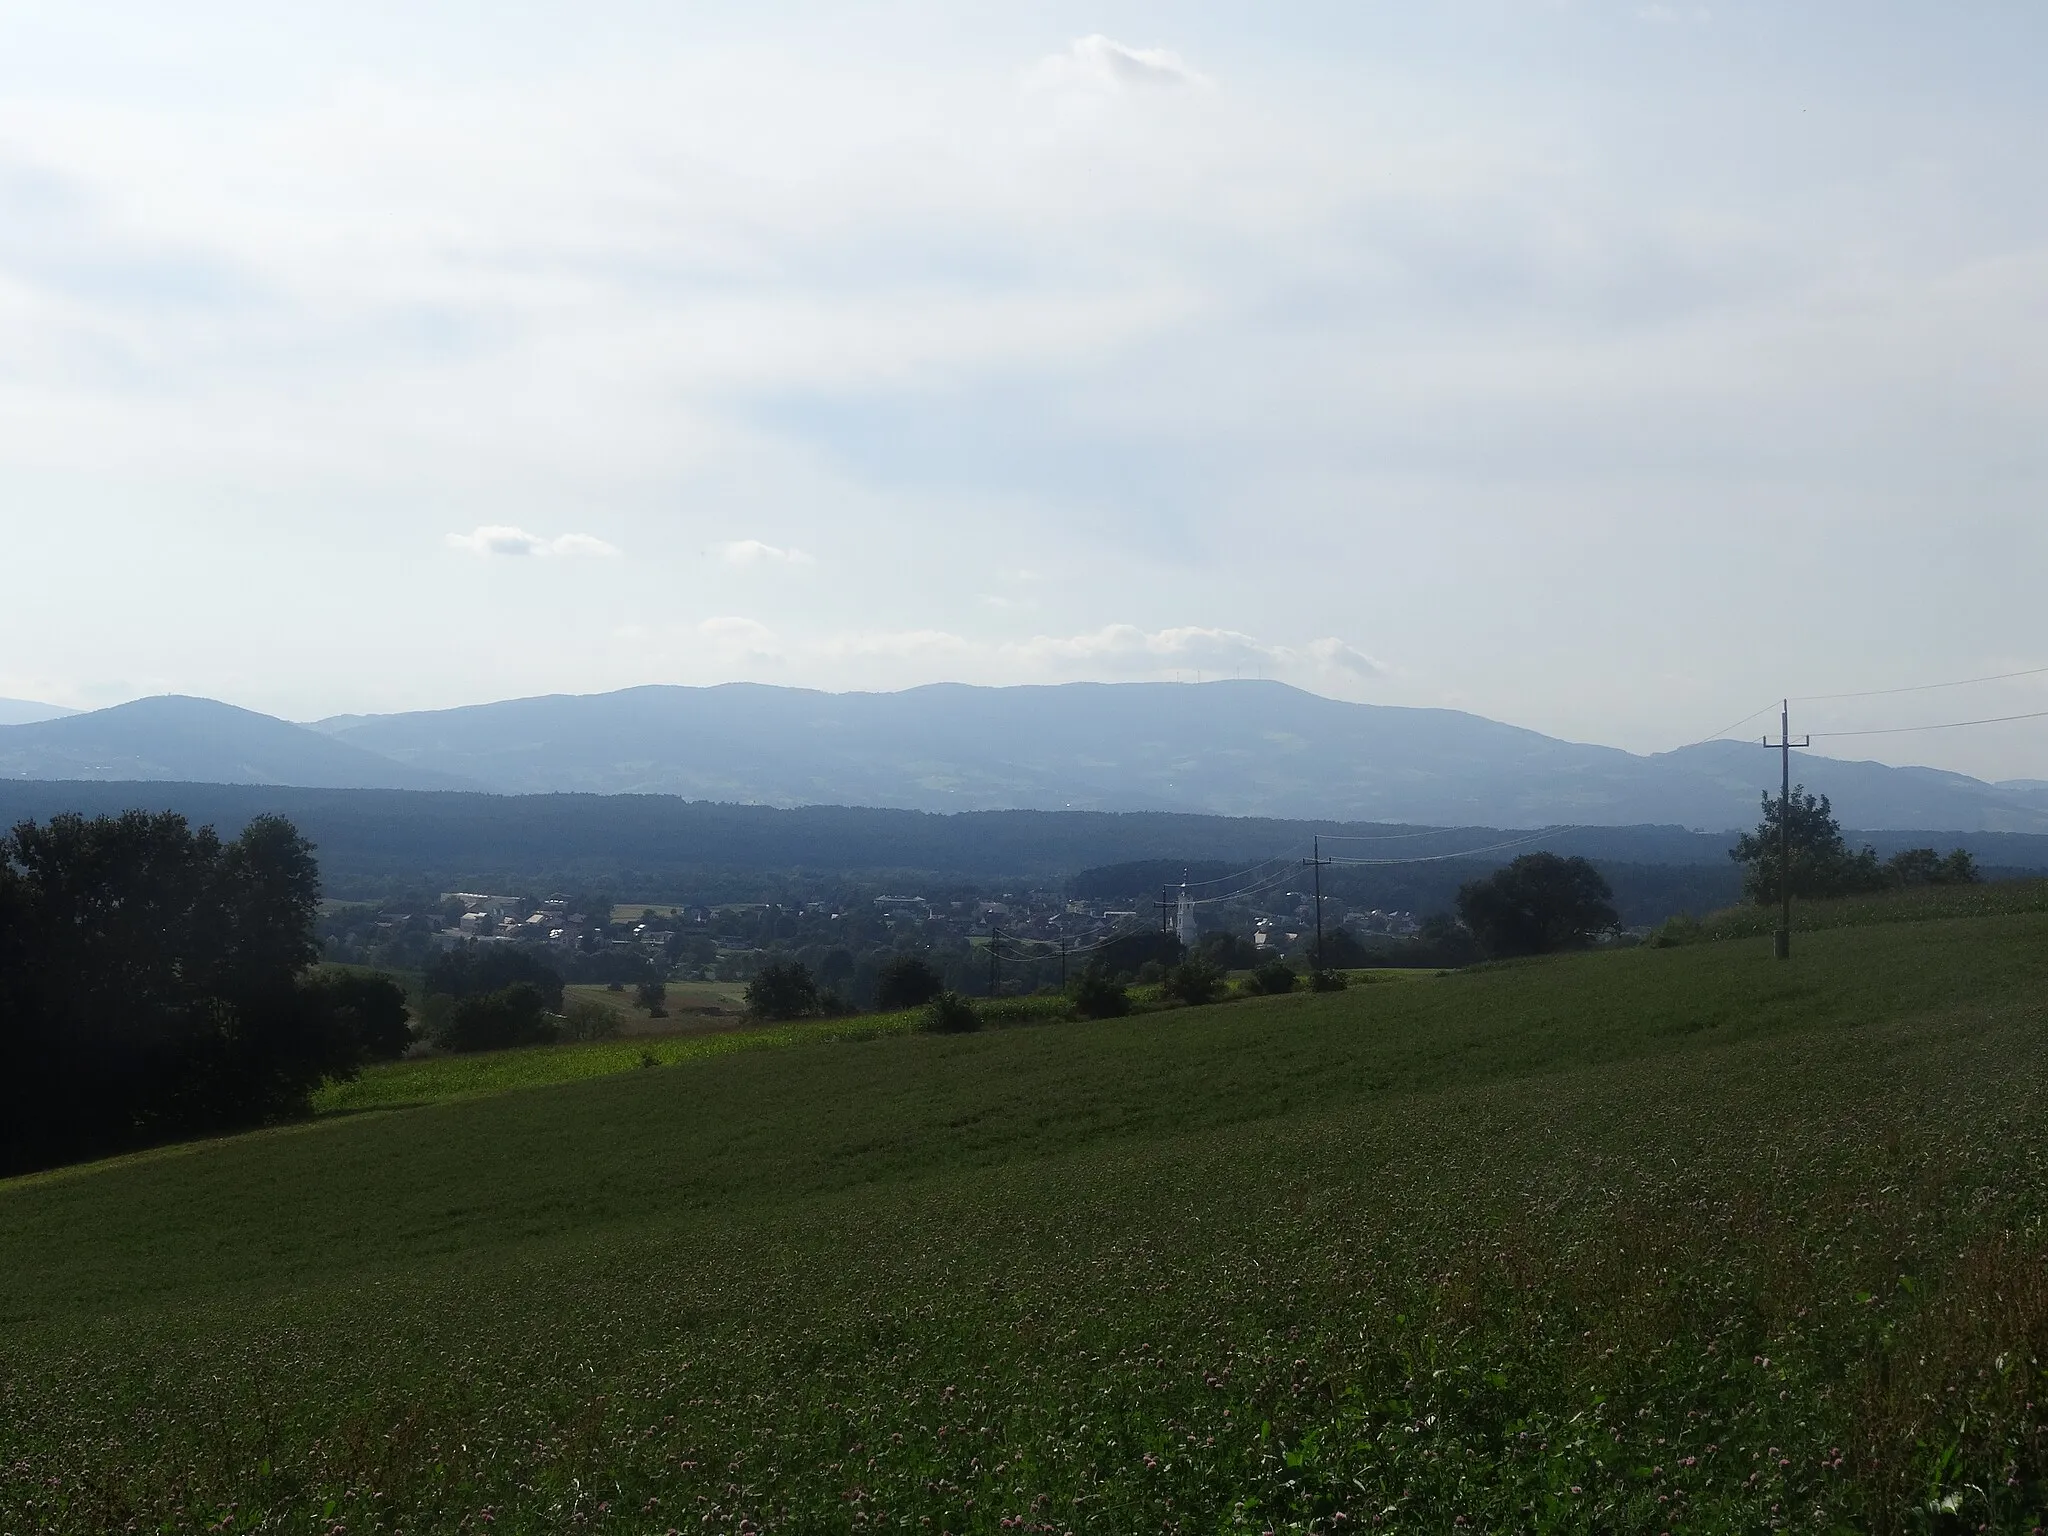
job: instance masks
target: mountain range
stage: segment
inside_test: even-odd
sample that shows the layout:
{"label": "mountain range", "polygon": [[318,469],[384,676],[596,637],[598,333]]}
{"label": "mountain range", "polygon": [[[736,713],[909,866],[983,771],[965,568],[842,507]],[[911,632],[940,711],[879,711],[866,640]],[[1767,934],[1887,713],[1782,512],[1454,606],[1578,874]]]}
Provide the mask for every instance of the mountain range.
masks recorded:
{"label": "mountain range", "polygon": [[[647,793],[761,805],[839,804],[945,811],[1012,809],[1154,810],[1460,826],[1673,825],[1717,830],[1755,823],[1760,793],[1777,788],[1778,756],[1756,745],[1718,740],[1652,756],[1561,740],[1459,711],[1347,703],[1262,680],[1001,687],[938,684],[892,693],[833,693],[751,684],[643,687],[592,695],[549,695],[435,711],[337,717],[301,725],[206,699],[165,696],[35,723],[0,725],[0,777],[45,780],[156,780],[342,788],[467,789],[506,793]],[[2048,833],[2048,785],[2036,779],[1994,784],[1943,771],[1795,754],[1794,777],[1832,798],[1845,826]]]}

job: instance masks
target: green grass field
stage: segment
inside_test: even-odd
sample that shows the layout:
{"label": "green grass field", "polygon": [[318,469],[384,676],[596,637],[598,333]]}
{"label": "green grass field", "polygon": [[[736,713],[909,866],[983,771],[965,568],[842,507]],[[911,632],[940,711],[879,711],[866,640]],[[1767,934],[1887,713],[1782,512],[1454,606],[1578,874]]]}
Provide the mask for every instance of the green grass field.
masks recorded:
{"label": "green grass field", "polygon": [[[0,1184],[0,1530],[439,1531],[2034,1531],[2048,1508],[2048,1007],[2048,913],[2022,912],[1816,930],[1780,966],[1763,939],[1569,956],[1327,994],[935,1038],[873,1018],[647,1043],[673,1063],[507,1094],[527,1074],[443,1094],[390,1069],[396,1092],[330,1108],[390,1108]],[[401,1066],[469,1072],[641,1050],[638,1042]]]}

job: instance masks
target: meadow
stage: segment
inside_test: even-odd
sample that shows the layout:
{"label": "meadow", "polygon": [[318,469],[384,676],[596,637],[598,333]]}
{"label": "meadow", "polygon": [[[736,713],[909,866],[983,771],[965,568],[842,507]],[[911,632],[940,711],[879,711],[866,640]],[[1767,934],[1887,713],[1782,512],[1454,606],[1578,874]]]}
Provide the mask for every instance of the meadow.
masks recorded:
{"label": "meadow", "polygon": [[[692,1053],[524,1092],[400,1090],[296,1126],[14,1181],[0,1196],[0,1530],[435,1531],[2036,1531],[2048,1506],[2048,1009],[2048,913],[2020,911],[1819,928],[1778,965],[1765,938],[1554,957],[1347,991],[941,1037],[870,1018],[644,1044]],[[641,1041],[496,1058],[592,1061]]]}

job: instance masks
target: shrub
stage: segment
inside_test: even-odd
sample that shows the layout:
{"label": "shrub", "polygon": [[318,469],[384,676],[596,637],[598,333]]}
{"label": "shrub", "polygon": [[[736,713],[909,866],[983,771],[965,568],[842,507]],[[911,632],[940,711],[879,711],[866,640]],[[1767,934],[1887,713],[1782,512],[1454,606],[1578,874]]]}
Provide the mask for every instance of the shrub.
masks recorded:
{"label": "shrub", "polygon": [[1657,948],[1674,947],[1699,942],[1705,937],[1704,924],[1690,914],[1682,912],[1667,918],[1647,939],[1647,946]]}
{"label": "shrub", "polygon": [[960,994],[943,989],[926,1003],[921,1024],[923,1031],[937,1033],[958,1033],[975,1031],[981,1027],[981,1019],[973,1004]]}
{"label": "shrub", "polygon": [[927,961],[917,955],[899,954],[889,959],[877,972],[874,992],[875,1004],[878,1009],[893,1010],[923,1006],[945,990],[943,979]]}
{"label": "shrub", "polygon": [[1161,987],[1162,997],[1190,1007],[1213,1003],[1225,990],[1225,976],[1198,950],[1165,975]]}
{"label": "shrub", "polygon": [[817,984],[808,969],[798,961],[772,963],[764,967],[745,987],[746,1010],[755,1017],[771,1020],[789,1020],[808,1016],[819,1011],[820,999]]}
{"label": "shrub", "polygon": [[1102,967],[1090,966],[1080,977],[1073,990],[1072,1003],[1078,1017],[1090,1019],[1121,1017],[1127,1015],[1131,1008],[1130,1000],[1123,984]]}
{"label": "shrub", "polygon": [[1333,992],[1345,990],[1348,984],[1346,976],[1341,971],[1321,970],[1311,973],[1309,980],[1311,990],[1320,993]]}
{"label": "shrub", "polygon": [[547,1011],[559,1012],[563,1005],[563,978],[547,961],[530,951],[506,944],[479,945],[473,942],[433,957],[426,968],[423,991],[428,994],[440,994],[459,999],[495,993],[517,982],[529,983],[537,990]]}
{"label": "shrub", "polygon": [[651,1017],[664,1017],[666,989],[663,982],[651,979],[642,982],[635,988],[635,1000],[637,1005],[648,1012]]}
{"label": "shrub", "polygon": [[562,1031],[568,1039],[576,1041],[592,1041],[615,1037],[619,1032],[621,1024],[620,1016],[616,1010],[594,1001],[580,998],[568,1003]]}
{"label": "shrub", "polygon": [[1541,954],[1588,945],[1595,938],[1620,926],[1609,885],[1594,866],[1582,857],[1564,858],[1552,853],[1525,854],[1487,878],[1462,884],[1457,900],[1460,915],[1491,957]]}
{"label": "shrub", "polygon": [[1249,990],[1256,993],[1273,995],[1289,993],[1295,989],[1299,981],[1297,974],[1278,958],[1272,958],[1257,968],[1247,980]]}
{"label": "shrub", "polygon": [[1165,974],[1165,967],[1157,960],[1147,960],[1139,966],[1135,974],[1135,979],[1138,985],[1152,985],[1161,982]]}
{"label": "shrub", "polygon": [[435,1043],[450,1051],[465,1053],[553,1042],[559,1033],[558,1021],[548,1011],[541,991],[532,983],[520,981],[488,994],[460,998],[444,1014]]}

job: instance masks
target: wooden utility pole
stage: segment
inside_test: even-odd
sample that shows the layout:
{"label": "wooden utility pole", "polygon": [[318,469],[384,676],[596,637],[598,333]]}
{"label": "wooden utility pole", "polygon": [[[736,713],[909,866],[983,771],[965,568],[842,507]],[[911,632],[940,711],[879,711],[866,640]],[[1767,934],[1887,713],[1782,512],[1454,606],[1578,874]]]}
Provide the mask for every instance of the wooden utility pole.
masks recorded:
{"label": "wooden utility pole", "polygon": [[1323,911],[1320,884],[1320,870],[1326,862],[1320,858],[1319,835],[1312,839],[1312,859],[1305,862],[1314,868],[1315,934],[1315,971],[1319,974],[1324,971]]}
{"label": "wooden utility pole", "polygon": [[991,921],[989,940],[989,953],[990,969],[988,989],[988,997],[992,1000],[998,996],[998,963],[997,946],[1000,935],[998,927]]}
{"label": "wooden utility pole", "polygon": [[1791,820],[1789,755],[1794,746],[1810,747],[1810,736],[1805,737],[1798,743],[1791,743],[1789,735],[1789,700],[1781,702],[1781,729],[1779,742],[1773,743],[1766,737],[1763,744],[1781,751],[1780,851],[1781,922],[1776,932],[1774,950],[1777,959],[1789,959],[1791,923]]}

